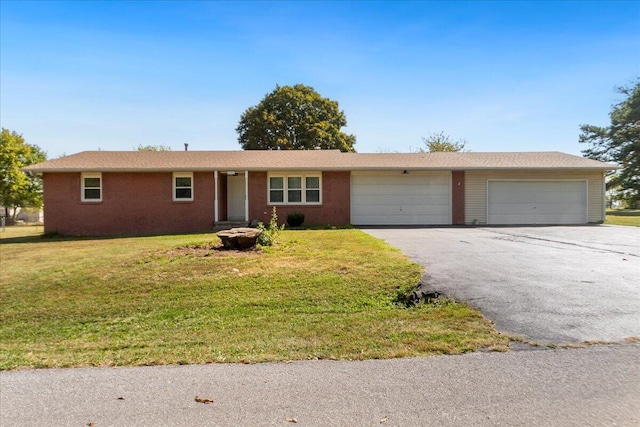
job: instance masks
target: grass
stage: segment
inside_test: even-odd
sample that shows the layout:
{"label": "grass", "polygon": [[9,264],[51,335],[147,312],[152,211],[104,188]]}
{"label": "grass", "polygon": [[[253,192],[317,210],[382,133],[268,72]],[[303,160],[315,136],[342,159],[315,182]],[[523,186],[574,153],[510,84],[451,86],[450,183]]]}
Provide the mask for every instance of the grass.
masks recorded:
{"label": "grass", "polygon": [[606,215],[606,219],[605,224],[620,225],[632,226],[636,226],[640,227],[640,209],[607,209]]}
{"label": "grass", "polygon": [[408,308],[393,302],[399,293],[409,292],[420,277],[420,269],[397,250],[358,230],[316,230],[284,231],[277,245],[262,252],[221,252],[202,245],[218,239],[212,234],[102,239],[45,237],[32,227],[9,227],[0,234],[0,369],[64,367],[281,361],[312,359],[367,359],[465,353],[482,348],[505,350],[509,339],[497,333],[482,315],[464,304],[444,300]]}

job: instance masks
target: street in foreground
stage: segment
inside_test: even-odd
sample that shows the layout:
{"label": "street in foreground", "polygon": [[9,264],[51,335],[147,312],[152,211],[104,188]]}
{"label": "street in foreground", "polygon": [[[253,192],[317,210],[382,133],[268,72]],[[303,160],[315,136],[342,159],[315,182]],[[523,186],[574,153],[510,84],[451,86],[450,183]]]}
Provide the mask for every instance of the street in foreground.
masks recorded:
{"label": "street in foreground", "polygon": [[316,361],[244,365],[238,364],[10,371],[0,373],[0,424],[4,426],[29,425],[102,426],[214,426],[285,426],[294,424],[306,426],[456,426],[537,425],[564,426],[609,425],[628,426],[640,424],[640,344],[628,343],[579,349],[550,349],[501,353],[473,353],[457,356],[361,361]]}

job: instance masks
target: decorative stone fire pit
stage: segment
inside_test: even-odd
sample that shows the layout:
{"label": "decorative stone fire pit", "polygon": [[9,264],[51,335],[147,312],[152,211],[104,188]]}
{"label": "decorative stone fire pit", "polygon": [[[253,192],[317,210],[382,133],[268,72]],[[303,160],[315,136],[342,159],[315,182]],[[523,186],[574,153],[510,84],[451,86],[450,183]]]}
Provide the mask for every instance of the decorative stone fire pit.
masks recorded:
{"label": "decorative stone fire pit", "polygon": [[224,230],[217,232],[217,235],[221,240],[223,247],[229,249],[242,250],[255,247],[257,239],[261,231],[254,228],[240,227],[242,228],[233,228],[229,230]]}

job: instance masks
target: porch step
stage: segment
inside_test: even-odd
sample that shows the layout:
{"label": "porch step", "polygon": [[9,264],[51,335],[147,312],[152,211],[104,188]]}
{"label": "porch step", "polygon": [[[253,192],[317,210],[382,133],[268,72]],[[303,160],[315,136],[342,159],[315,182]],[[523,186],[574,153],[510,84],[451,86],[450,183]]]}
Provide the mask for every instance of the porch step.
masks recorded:
{"label": "porch step", "polygon": [[226,230],[234,228],[244,227],[248,227],[250,223],[245,221],[218,221],[218,222],[214,224],[213,231],[215,232],[223,230]]}

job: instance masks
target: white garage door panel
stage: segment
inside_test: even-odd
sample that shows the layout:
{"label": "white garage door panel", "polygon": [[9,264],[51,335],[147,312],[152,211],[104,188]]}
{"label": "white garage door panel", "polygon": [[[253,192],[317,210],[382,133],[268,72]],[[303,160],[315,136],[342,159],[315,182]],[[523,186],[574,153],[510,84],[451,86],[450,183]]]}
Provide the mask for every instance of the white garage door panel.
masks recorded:
{"label": "white garage door panel", "polygon": [[[406,205],[428,206],[430,207],[448,205],[450,197],[448,194],[436,194],[428,196],[419,194],[405,194],[392,193],[388,194],[374,194],[363,195],[359,194],[352,196],[352,203],[359,205],[368,205],[372,206],[379,205]],[[425,205],[424,200],[428,197],[429,201],[429,205]]]}
{"label": "white garage door panel", "polygon": [[[448,181],[439,185],[434,185],[431,183],[420,184],[420,182],[415,180],[410,180],[405,185],[399,184],[392,184],[382,181],[379,185],[369,184],[360,184],[356,182],[358,189],[358,194],[367,195],[391,194],[408,195],[423,195],[444,194],[448,194]],[[369,179],[374,177],[365,177]],[[446,188],[442,187],[446,184]]]}
{"label": "white garage door panel", "polygon": [[358,223],[352,223],[355,225],[441,225],[450,224],[450,221],[442,222],[443,220],[441,216],[430,217],[422,215],[368,215],[366,216],[362,216]]}
{"label": "white garage door panel", "polygon": [[571,192],[531,192],[519,190],[513,190],[513,191],[502,193],[494,193],[492,201],[496,203],[525,203],[535,201],[538,203],[549,203],[551,204],[565,201],[569,201],[573,203],[579,203],[583,201],[583,195]]}
{"label": "white garage door panel", "polygon": [[408,175],[353,175],[351,183],[351,223],[357,225],[411,225],[450,224],[450,174],[434,175]]}
{"label": "white garage door panel", "polygon": [[503,215],[538,214],[557,214],[555,215],[568,214],[573,215],[581,211],[582,205],[573,203],[520,203],[514,204],[502,203],[500,204],[493,204],[491,212],[492,215],[502,214]]}
{"label": "white garage door panel", "polygon": [[426,205],[409,205],[405,204],[401,205],[396,204],[386,205],[379,204],[377,205],[361,205],[358,209],[354,209],[354,213],[358,213],[369,215],[383,216],[400,215],[443,215],[443,208],[437,205],[433,206]]}
{"label": "white garage door panel", "polygon": [[587,222],[587,199],[586,182],[582,181],[488,181],[488,224],[581,224]]}

